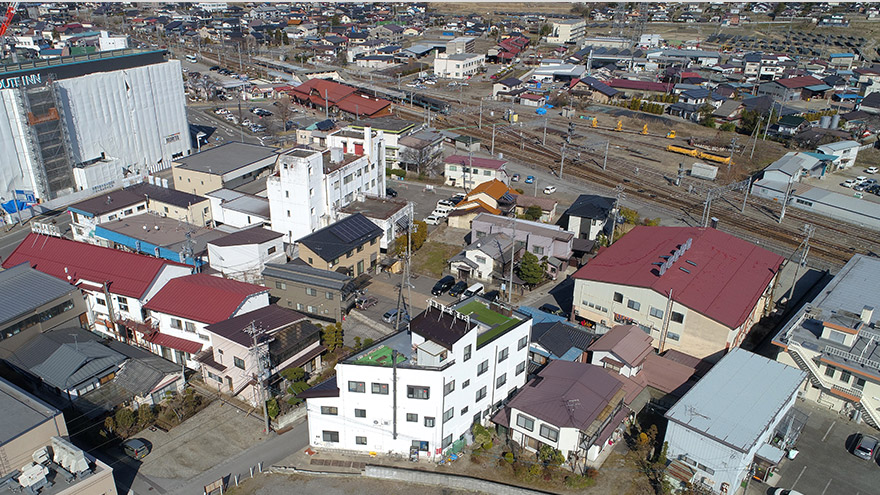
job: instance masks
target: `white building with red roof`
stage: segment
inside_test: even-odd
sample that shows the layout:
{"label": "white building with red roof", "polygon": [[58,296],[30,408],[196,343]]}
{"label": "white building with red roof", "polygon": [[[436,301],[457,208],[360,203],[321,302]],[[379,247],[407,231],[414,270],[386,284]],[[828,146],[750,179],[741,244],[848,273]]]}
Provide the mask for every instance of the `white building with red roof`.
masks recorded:
{"label": "white building with red roof", "polygon": [[197,369],[199,365],[193,358],[195,354],[212,345],[210,333],[204,327],[269,305],[269,291],[264,287],[205,274],[195,274],[170,280],[144,307],[149,313],[151,320],[157,324],[158,331],[147,337],[150,349],[155,353],[175,362]]}
{"label": "white building with red roof", "polygon": [[145,323],[142,308],[170,280],[191,274],[192,267],[162,259],[45,235],[29,234],[1,265],[8,268],[27,261],[37,270],[68,282],[82,289],[87,301],[89,325],[92,330],[115,339],[130,343],[143,343],[143,337],[153,331],[149,324]]}
{"label": "white building with red roof", "polygon": [[654,346],[660,350],[673,349],[701,358],[722,354],[726,350],[740,345],[756,322],[771,309],[772,293],[783,261],[782,257],[746,241],[712,228],[638,226],[599,254],[574,274],[573,318],[591,325],[635,324],[652,337]]}

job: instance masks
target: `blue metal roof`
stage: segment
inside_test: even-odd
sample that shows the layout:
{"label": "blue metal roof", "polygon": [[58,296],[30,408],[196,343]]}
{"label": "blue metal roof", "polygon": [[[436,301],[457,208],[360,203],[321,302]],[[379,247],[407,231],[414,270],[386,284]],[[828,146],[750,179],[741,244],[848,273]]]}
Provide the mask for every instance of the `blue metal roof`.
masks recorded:
{"label": "blue metal roof", "polygon": [[768,426],[783,410],[806,378],[806,373],[800,370],[735,347],[665,414],[668,419],[715,441],[729,446],[742,452],[747,452],[769,433]]}

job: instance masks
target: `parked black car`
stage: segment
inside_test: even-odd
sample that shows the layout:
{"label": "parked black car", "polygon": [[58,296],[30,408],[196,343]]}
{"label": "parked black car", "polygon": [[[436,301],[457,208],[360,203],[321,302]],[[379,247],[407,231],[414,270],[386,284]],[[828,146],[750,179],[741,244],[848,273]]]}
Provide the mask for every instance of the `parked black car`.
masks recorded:
{"label": "parked black car", "polygon": [[398,195],[397,191],[390,187],[386,187],[386,195],[389,197],[397,197]]}
{"label": "parked black car", "polygon": [[543,312],[559,316],[566,316],[562,309],[554,305],[549,304],[545,303],[545,304],[541,305],[538,309]]}
{"label": "parked black car", "polygon": [[498,300],[500,296],[500,292],[497,290],[492,290],[482,295],[482,297],[490,302],[494,302]]}
{"label": "parked black car", "polygon": [[434,286],[431,291],[432,295],[436,296],[440,296],[446,292],[455,285],[455,277],[447,275],[440,279]]}
{"label": "parked black car", "polygon": [[449,291],[449,295],[456,297],[460,296],[468,287],[467,283],[463,281],[458,281]]}

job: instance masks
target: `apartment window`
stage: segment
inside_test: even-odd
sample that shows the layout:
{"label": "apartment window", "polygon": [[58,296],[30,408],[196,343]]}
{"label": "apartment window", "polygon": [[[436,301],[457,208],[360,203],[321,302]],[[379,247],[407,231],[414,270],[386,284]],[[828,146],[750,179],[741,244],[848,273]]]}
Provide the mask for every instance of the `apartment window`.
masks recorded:
{"label": "apartment window", "polygon": [[455,165],[448,165],[448,167],[449,171],[456,172],[457,170],[457,166]]}
{"label": "apartment window", "polygon": [[355,412],[355,417],[358,418],[365,418],[366,416],[366,410],[364,409],[358,409],[356,408],[354,412]]}
{"label": "apartment window", "polygon": [[276,289],[286,290],[286,283],[277,281],[276,280],[275,285]]}
{"label": "apartment window", "polygon": [[518,414],[517,417],[516,424],[520,427],[529,431],[534,431],[534,423],[535,425],[534,419],[523,415],[524,414]]}
{"label": "apartment window", "polygon": [[128,312],[129,310],[128,302],[126,297],[118,296],[116,298],[120,311],[123,311]]}
{"label": "apartment window", "polygon": [[483,175],[486,176],[491,176],[491,171],[489,170],[484,170]]}
{"label": "apartment window", "polygon": [[314,196],[314,190],[315,189],[311,188],[309,190],[309,197]]}
{"label": "apartment window", "polygon": [[418,422],[418,414],[411,413],[407,413],[406,416],[406,421],[409,422]]}
{"label": "apartment window", "polygon": [[825,372],[825,376],[833,378],[836,370],[836,368],[832,366],[828,365],[827,364]]}
{"label": "apartment window", "polygon": [[498,356],[498,363],[502,362],[507,359],[509,352],[508,348],[503,348],[500,352]]}
{"label": "apartment window", "polygon": [[443,413],[443,423],[445,423],[452,419],[454,416],[454,408],[451,407]]}
{"label": "apartment window", "polygon": [[186,323],[185,321],[185,331],[191,333],[196,333],[195,324],[192,322],[187,321]]}
{"label": "apartment window", "polygon": [[672,332],[667,332],[667,337],[669,340],[678,341],[680,340],[680,335],[676,333]]}
{"label": "apartment window", "polygon": [[289,191],[285,190],[285,198],[289,198]]}
{"label": "apartment window", "polygon": [[238,368],[243,370],[246,368],[245,361],[242,359],[238,357],[234,356],[234,366]]}
{"label": "apartment window", "polygon": [[324,415],[338,415],[338,409],[337,407],[327,406],[321,406],[321,414]]}
{"label": "apartment window", "polygon": [[660,319],[662,319],[664,314],[664,311],[654,307],[650,307],[650,308],[649,312],[650,316]]}
{"label": "apartment window", "polygon": [[630,299],[627,303],[627,307],[636,311],[639,311],[640,307],[640,303],[634,300]]}
{"label": "apartment window", "polygon": [[487,258],[482,256],[475,256],[475,261],[479,264],[485,264],[487,260]]}
{"label": "apartment window", "polygon": [[676,323],[683,323],[683,319],[684,317],[682,313],[679,313],[675,311],[671,312],[671,321],[675,322]]}
{"label": "apartment window", "polygon": [[463,361],[468,361],[471,357],[471,352],[472,348],[471,345],[466,345],[464,349],[464,354]]}
{"label": "apartment window", "polygon": [[541,425],[539,433],[541,437],[545,438],[551,441],[556,442],[558,438],[559,431],[546,425]]}
{"label": "apartment window", "polygon": [[444,387],[444,396],[454,391],[455,387],[455,382],[456,381],[452,380],[451,381],[445,384]]}
{"label": "apartment window", "polygon": [[367,438],[364,436],[356,436],[356,444],[359,445],[366,445],[367,443]]}
{"label": "apartment window", "polygon": [[349,251],[346,255],[346,258],[351,258],[353,255],[353,251]]}
{"label": "apartment window", "polygon": [[523,373],[526,367],[526,361],[523,361],[516,366],[516,370],[515,373],[517,376],[522,373]]}
{"label": "apartment window", "polygon": [[349,381],[348,384],[348,389],[350,392],[361,393],[365,393],[365,382]]}
{"label": "apartment window", "polygon": [[543,256],[544,252],[544,248],[540,246],[533,246],[533,248],[532,250],[535,255],[539,256]]}
{"label": "apartment window", "polygon": [[291,217],[291,212],[290,210],[286,210],[286,215],[287,217]]}
{"label": "apartment window", "polygon": [[371,238],[370,245],[372,246],[376,244],[377,240],[377,238],[373,238],[372,240]]}
{"label": "apartment window", "polygon": [[844,383],[849,383],[851,379],[852,375],[850,372],[843,370],[845,371],[841,371],[841,374],[839,380]]}
{"label": "apartment window", "polygon": [[171,328],[176,329],[182,329],[182,323],[181,319],[171,318],[170,323]]}
{"label": "apartment window", "polygon": [[856,377],[856,378],[853,384],[853,387],[859,390],[863,390],[864,386],[866,382],[864,379]]}
{"label": "apartment window", "polygon": [[387,383],[371,383],[371,390],[373,394],[388,395],[389,391],[389,387]]}
{"label": "apartment window", "polygon": [[487,388],[488,387],[484,386],[476,392],[475,397],[475,402],[479,402],[480,401],[487,396]]}
{"label": "apartment window", "polygon": [[621,293],[615,292],[614,291],[613,297],[613,301],[618,303],[622,303],[623,301],[623,296]]}
{"label": "apartment window", "polygon": [[496,379],[496,389],[502,387],[506,382],[506,373],[499,375]]}
{"label": "apartment window", "polygon": [[333,300],[334,298],[334,294],[331,292],[326,292],[325,295],[327,300]]}
{"label": "apartment window", "polygon": [[484,373],[488,370],[488,360],[484,360],[478,367],[478,372],[477,374],[478,376]]}
{"label": "apartment window", "polygon": [[407,386],[407,398],[425,400],[429,399],[430,393],[430,388],[421,386]]}
{"label": "apartment window", "polygon": [[322,437],[324,442],[333,443],[339,443],[339,431],[326,431],[326,430],[322,432]]}
{"label": "apartment window", "polygon": [[528,336],[525,336],[518,340],[517,350],[521,350],[527,346],[528,344]]}
{"label": "apartment window", "polygon": [[447,448],[452,442],[452,434],[450,434],[443,438],[441,446],[442,450],[443,449]]}
{"label": "apartment window", "polygon": [[306,294],[310,296],[316,296],[317,292],[316,289],[308,287],[305,290]]}
{"label": "apartment window", "polygon": [[469,407],[465,406],[467,407],[462,408],[460,412],[460,416],[463,416],[468,412],[469,408]]}
{"label": "apartment window", "polygon": [[435,418],[433,417],[424,417],[424,426],[427,427],[434,427],[435,425]]}
{"label": "apartment window", "polygon": [[462,389],[464,389],[468,387],[470,383],[470,381],[469,379],[462,382]]}
{"label": "apartment window", "polygon": [[102,298],[96,298],[96,302],[97,304],[102,306],[106,306],[106,301]]}
{"label": "apartment window", "polygon": [[364,250],[364,246],[363,245],[359,245],[361,246],[358,246],[357,251],[359,253],[363,251]]}

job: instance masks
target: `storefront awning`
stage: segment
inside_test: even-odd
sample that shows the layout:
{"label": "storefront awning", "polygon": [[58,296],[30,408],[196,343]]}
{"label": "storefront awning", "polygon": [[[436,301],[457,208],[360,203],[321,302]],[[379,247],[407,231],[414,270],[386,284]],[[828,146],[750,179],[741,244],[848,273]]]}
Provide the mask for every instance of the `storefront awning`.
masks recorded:
{"label": "storefront awning", "polygon": [[166,347],[194,355],[200,351],[202,347],[201,343],[191,341],[181,338],[172,336],[165,334],[157,333],[152,336],[147,338],[148,341],[159,346]]}

